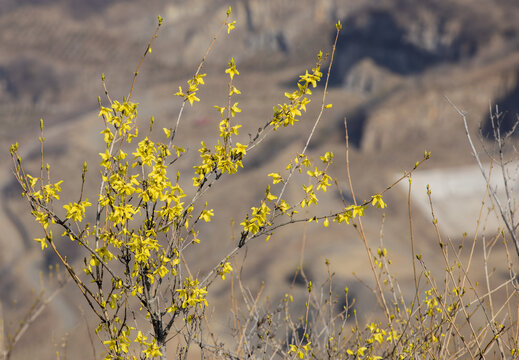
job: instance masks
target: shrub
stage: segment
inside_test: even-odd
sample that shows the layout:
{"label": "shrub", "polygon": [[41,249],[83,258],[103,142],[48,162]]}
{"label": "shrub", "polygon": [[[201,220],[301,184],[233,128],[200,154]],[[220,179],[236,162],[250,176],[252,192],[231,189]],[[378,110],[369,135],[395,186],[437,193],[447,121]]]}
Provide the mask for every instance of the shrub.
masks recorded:
{"label": "shrub", "polygon": [[[333,153],[327,151],[315,165],[307,155],[307,148],[324,112],[332,108],[326,101],[328,78],[333,61],[335,42],[329,55],[319,52],[315,66],[300,77],[295,90],[285,94],[287,101],[274,107],[273,115],[245,145],[234,140],[240,129],[235,116],[242,111],[235,99],[240,92],[233,83],[234,77],[241,75],[232,57],[225,72],[228,76],[226,104],[214,106],[220,117],[218,142],[213,148],[201,142],[199,162],[193,165],[194,174],[174,173],[177,162],[184,161],[185,149],[178,144],[177,131],[185,106],[196,106],[198,88],[204,85],[204,62],[221,31],[231,32],[235,26],[229,7],[226,19],[208,49],[192,78],[174,94],[183,99],[175,127],[162,129],[159,136],[151,118],[148,136],[137,126],[138,104],[132,101],[133,89],[141,63],[147,55],[162,23],[158,16],[158,26],[135,72],[128,96],[120,100],[111,99],[108,90],[104,101],[99,100],[99,116],[105,125],[102,135],[106,147],[99,152],[101,176],[98,195],[89,198],[84,192],[85,179],[89,173],[87,162],[83,164],[81,191],[76,201],[60,199],[62,180],[50,180],[50,166],[44,163],[43,120],[40,124],[41,162],[40,174],[32,175],[25,170],[16,145],[11,146],[14,172],[35,219],[41,226],[43,235],[35,239],[43,251],[52,251],[57,255],[99,322],[95,330],[105,346],[105,359],[166,358],[166,344],[173,339],[177,342],[176,358],[186,358],[193,344],[216,358],[340,358],[363,359],[399,358],[482,358],[494,348],[503,356],[517,356],[517,323],[510,310],[501,322],[497,318],[503,309],[515,303],[517,293],[514,289],[496,312],[492,300],[494,291],[487,276],[487,288],[482,295],[468,275],[476,242],[474,238],[468,263],[461,263],[461,250],[438,235],[438,242],[445,260],[445,277],[439,284],[416,249],[411,231],[415,293],[411,301],[400,290],[397,279],[391,275],[389,255],[382,242],[375,252],[370,248],[361,219],[369,207],[386,208],[382,195],[396,184],[362,202],[357,200],[348,171],[348,181],[353,200],[338,211],[330,210],[326,215],[301,211],[315,208],[320,193],[325,192],[335,181],[327,172],[334,159]],[[273,310],[263,305],[247,291],[242,291],[247,309],[234,309],[236,342],[227,344],[216,341],[205,325],[210,285],[234,275],[233,257],[252,241],[269,237],[280,228],[301,222],[322,222],[325,229],[333,221],[355,227],[364,245],[376,286],[373,291],[381,310],[381,318],[362,326],[356,319],[346,288],[343,295],[345,305],[341,311],[336,310],[339,299],[332,291],[333,273],[327,260],[329,279],[318,289],[300,269],[307,291],[304,314],[296,320],[291,314],[292,295],[288,294]],[[319,113],[301,152],[296,154],[283,172],[270,172],[272,184],[266,187],[263,199],[242,218],[240,235],[233,249],[202,276],[192,273],[184,254],[189,249],[202,246],[199,236],[201,224],[210,223],[215,211],[201,198],[207,191],[217,191],[217,184],[229,176],[238,176],[249,150],[257,146],[274,131],[293,126],[305,112],[314,88],[325,77],[324,90]],[[288,203],[284,197],[286,185],[301,173],[312,179],[303,185],[303,195],[297,203]],[[82,265],[70,263],[56,239],[60,236],[69,239],[83,254]],[[396,182],[408,179],[411,187],[411,173],[431,155],[426,151],[423,158]],[[192,175],[193,196],[180,186],[180,179]],[[515,283],[511,280],[499,286],[507,290]],[[329,65],[324,76],[321,70],[326,61]],[[502,232],[496,236],[495,242],[506,237]],[[438,228],[431,202],[434,226]],[[338,21],[337,36],[342,27]]]}

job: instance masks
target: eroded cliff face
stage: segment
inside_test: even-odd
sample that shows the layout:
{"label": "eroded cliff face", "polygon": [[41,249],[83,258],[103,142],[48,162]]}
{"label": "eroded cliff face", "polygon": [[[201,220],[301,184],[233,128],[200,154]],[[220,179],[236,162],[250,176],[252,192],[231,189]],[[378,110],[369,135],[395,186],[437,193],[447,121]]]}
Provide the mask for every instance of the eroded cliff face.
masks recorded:
{"label": "eroded cliff face", "polygon": [[343,20],[344,30],[340,36],[331,84],[343,88],[350,93],[364,93],[367,100],[365,105],[355,111],[356,125],[359,130],[356,139],[357,145],[365,150],[376,150],[425,136],[442,137],[445,133],[453,130],[453,122],[445,121],[440,110],[444,95],[455,94],[457,100],[470,109],[477,122],[485,121],[489,102],[506,102],[508,107],[516,108],[509,99],[514,97],[513,79],[518,69],[517,54],[519,47],[519,26],[516,20],[518,15],[517,7],[509,2],[486,1],[474,6],[465,1],[440,2],[436,1],[422,1],[418,4],[408,0],[398,0],[369,5],[352,12]]}
{"label": "eroded cliff face", "polygon": [[[519,47],[518,7],[512,2],[487,0],[477,3],[461,0],[443,2],[428,0],[418,3],[408,0],[365,1],[313,0],[235,0],[230,2],[240,28],[215,47],[209,65],[223,67],[231,55],[244,66],[254,69],[270,69],[311,63],[317,51],[324,48],[333,36],[335,20],[342,19],[343,26],[338,45],[330,84],[365,98],[365,109],[352,109],[351,113],[363,113],[362,133],[372,138],[377,136],[368,134],[373,127],[385,126],[373,114],[397,93],[406,92],[410,102],[420,99],[430,89],[429,82],[416,91],[416,84],[430,75],[436,84],[445,79],[446,86],[453,88],[448,79],[470,77],[473,72],[489,69],[486,76],[507,78],[515,76],[516,64],[511,60]],[[155,46],[157,50],[144,66],[147,74],[139,84],[147,84],[181,77],[196,64],[221,20],[229,1],[176,1],[154,0],[148,2],[144,16],[142,3],[138,1],[89,2],[50,0],[38,2],[28,0],[21,2],[4,2],[0,14],[0,108],[5,115],[4,122],[30,125],[37,113],[50,119],[65,119],[95,108],[100,72],[107,73],[113,91],[122,91],[127,84],[123,76],[111,74],[131,74],[135,63],[154,28],[156,13],[167,19]],[[490,89],[486,102],[506,97],[506,84],[497,84]],[[397,127],[427,126],[431,121],[413,118]],[[388,141],[384,140],[366,140],[366,149]],[[478,119],[484,119],[484,113],[477,112]]]}
{"label": "eroded cliff face", "polygon": [[491,40],[508,37],[510,29],[502,24],[499,19],[494,19],[475,8],[463,8],[455,2],[422,1],[418,6],[409,1],[398,0],[364,8],[351,14],[344,19],[344,31],[341,33],[334,80],[338,82],[343,81],[344,74],[359,61],[365,58],[371,59],[379,66],[397,74],[408,75],[422,73],[432,67],[447,63],[454,63],[466,60],[478,55]]}

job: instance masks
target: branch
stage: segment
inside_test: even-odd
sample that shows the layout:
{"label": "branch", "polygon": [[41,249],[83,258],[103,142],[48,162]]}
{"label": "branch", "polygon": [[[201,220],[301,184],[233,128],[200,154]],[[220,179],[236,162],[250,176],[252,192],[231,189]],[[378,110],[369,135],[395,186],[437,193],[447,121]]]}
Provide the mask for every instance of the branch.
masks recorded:
{"label": "branch", "polygon": [[[467,122],[466,113],[458,108],[446,95],[445,98],[461,117],[463,121],[466,136],[469,142],[471,149],[472,153],[476,160],[484,179],[487,184],[490,184],[490,180],[485,171],[479,156],[475,148],[474,144],[470,135]],[[506,216],[505,211],[497,195],[497,192],[489,186],[489,190],[494,200],[497,205],[499,212],[511,237],[512,237],[517,254],[519,257],[519,238],[518,238],[514,228]]]}

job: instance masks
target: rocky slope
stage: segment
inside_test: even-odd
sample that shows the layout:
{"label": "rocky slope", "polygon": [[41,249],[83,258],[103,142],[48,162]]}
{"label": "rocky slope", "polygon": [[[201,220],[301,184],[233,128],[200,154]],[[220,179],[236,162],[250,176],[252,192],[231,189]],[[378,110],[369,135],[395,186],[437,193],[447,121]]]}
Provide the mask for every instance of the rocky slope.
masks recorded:
{"label": "rocky slope", "polygon": [[[190,77],[222,20],[230,2],[238,24],[237,30],[218,40],[207,63],[207,85],[200,90],[201,103],[186,112],[180,130],[182,145],[192,149],[177,170],[190,173],[199,142],[213,138],[217,127],[213,105],[224,103],[222,85],[226,80],[223,70],[230,56],[235,58],[241,73],[236,84],[242,92],[239,102],[243,108],[244,138],[262,125],[302,71],[312,66],[318,49],[329,51],[337,18],[343,23],[332,74],[329,101],[334,104],[333,113],[326,113],[310,147],[313,158],[331,149],[343,160],[344,146],[343,117],[347,117],[353,146],[351,168],[360,199],[382,190],[398,172],[410,167],[428,149],[434,154],[427,167],[458,166],[472,162],[459,118],[445,100],[445,95],[470,113],[471,130],[486,129],[489,103],[499,103],[512,121],[519,110],[519,8],[513,0],[449,1],[371,0],[276,0],[190,1],[186,0],[112,1],[2,1],[0,5],[0,147],[5,150],[10,142],[19,141],[30,166],[37,169],[39,152],[35,142],[40,116],[48,123],[46,159],[53,166],[55,177],[71,177],[64,187],[66,196],[74,197],[79,171],[74,164],[96,164],[100,143],[97,97],[103,95],[99,74],[105,73],[112,97],[121,98],[128,93],[131,76],[155,28],[157,13],[165,17],[165,24],[140,72],[133,98],[140,103],[142,124],[153,114],[161,128],[175,120],[180,103],[172,94]],[[332,226],[325,234],[320,226],[308,226],[282,231],[271,242],[252,244],[242,276],[254,291],[265,279],[271,300],[283,295],[298,264],[302,238],[306,241],[305,269],[319,282],[325,277],[324,259],[329,257],[336,272],[337,289],[349,286],[358,298],[358,313],[373,311],[372,295],[361,283],[371,281],[369,275],[357,272],[365,267],[366,257],[353,229]],[[198,269],[202,272],[232,246],[231,218],[238,220],[263,194],[268,172],[285,167],[288,160],[301,149],[318,110],[320,89],[300,126],[275,136],[252,153],[241,177],[227,179],[207,200],[215,209],[218,235],[206,229],[200,233],[205,245],[189,256],[202,259]],[[9,160],[5,151],[0,157],[1,267],[0,297],[14,322],[25,310],[32,289],[38,288],[38,272],[54,262],[50,256],[42,260],[31,239],[38,233],[20,200],[9,170]],[[390,206],[385,226],[385,241],[396,263],[405,264],[395,270],[406,286],[411,285],[408,264],[407,209]],[[40,322],[16,353],[17,358],[31,358],[38,349],[38,358],[56,358],[52,341],[37,334],[54,316],[65,313],[51,306]],[[416,213],[416,237],[432,263],[438,261],[428,217]],[[84,349],[90,346],[74,340],[83,337],[86,324],[61,318],[53,335],[55,343],[69,330],[71,348]],[[378,246],[381,213],[365,223],[374,246]],[[59,307],[73,308],[81,301],[72,287],[60,298]],[[228,302],[228,284],[220,284],[212,302],[223,309]],[[338,192],[330,191],[321,201],[322,209],[342,207]],[[333,172],[345,189],[345,161],[338,160]],[[216,317],[216,328],[227,334],[228,316]],[[404,204],[405,198],[395,191],[388,194],[388,203]],[[297,199],[301,193],[297,184],[287,190],[288,199]],[[87,191],[95,192],[92,177]]]}

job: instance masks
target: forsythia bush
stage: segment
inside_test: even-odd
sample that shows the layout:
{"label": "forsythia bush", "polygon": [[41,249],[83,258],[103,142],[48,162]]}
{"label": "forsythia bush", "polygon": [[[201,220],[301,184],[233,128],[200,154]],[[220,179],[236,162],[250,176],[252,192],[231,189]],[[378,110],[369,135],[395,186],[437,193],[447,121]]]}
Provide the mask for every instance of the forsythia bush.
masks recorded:
{"label": "forsythia bush", "polygon": [[[49,179],[50,166],[43,163],[43,120],[41,126],[42,161],[40,174],[30,174],[25,170],[16,144],[11,147],[15,175],[31,208],[31,213],[42,228],[42,236],[35,239],[44,251],[52,251],[58,256],[98,320],[96,331],[105,346],[105,359],[166,358],[166,344],[173,339],[179,340],[176,357],[185,359],[191,346],[196,345],[218,358],[349,358],[353,359],[481,357],[494,342],[516,357],[517,341],[504,346],[499,340],[505,326],[491,321],[485,329],[467,332],[457,323],[460,313],[467,319],[465,279],[462,271],[455,275],[455,267],[449,265],[445,287],[453,285],[452,291],[441,291],[417,255],[428,285],[423,294],[418,293],[410,305],[395,289],[396,280],[390,275],[387,251],[382,246],[375,254],[371,252],[363,231],[361,218],[370,206],[386,208],[382,194],[375,194],[366,202],[348,204],[341,210],[325,215],[302,216],[299,210],[315,206],[320,192],[326,192],[333,182],[327,171],[333,160],[333,153],[327,152],[321,156],[319,164],[313,164],[306,154],[307,147],[323,112],[332,107],[325,102],[329,67],[326,76],[320,113],[301,153],[296,154],[284,171],[269,173],[273,185],[266,187],[264,198],[242,217],[239,243],[204,276],[198,277],[191,273],[183,254],[189,248],[199,246],[199,224],[211,222],[214,212],[209,204],[200,202],[201,196],[225,175],[239,174],[247,153],[273,131],[296,125],[311,99],[312,91],[325,76],[321,71],[324,62],[333,63],[334,45],[330,54],[318,53],[316,65],[300,77],[294,92],[286,93],[286,102],[275,106],[272,117],[246,145],[233,140],[241,128],[236,119],[241,110],[235,98],[241,93],[232,82],[240,74],[236,62],[231,58],[225,71],[229,77],[227,98],[224,105],[213,106],[220,117],[218,143],[212,148],[201,142],[198,161],[192,174],[175,172],[175,164],[183,159],[186,150],[177,143],[176,132],[185,106],[196,106],[198,88],[204,85],[203,60],[192,78],[174,94],[184,99],[175,127],[160,129],[163,141],[152,141],[150,134],[157,131],[152,120],[149,125],[150,135],[144,135],[137,124],[138,104],[132,101],[133,82],[128,97],[119,100],[111,99],[107,92],[107,106],[100,100],[99,118],[106,126],[101,133],[106,147],[99,152],[101,176],[98,195],[87,199],[82,189],[77,201],[63,201],[60,197],[62,181]],[[278,308],[258,315],[251,310],[244,329],[235,329],[237,344],[211,344],[202,334],[209,285],[216,280],[223,281],[233,272],[232,259],[248,242],[260,237],[268,238],[277,228],[304,221],[321,221],[325,228],[332,221],[356,226],[365,245],[377,286],[377,298],[386,317],[363,326],[349,323],[348,307],[336,314],[332,293],[319,301],[314,295],[312,283],[308,281],[307,315],[294,322],[287,311],[293,298],[288,294]],[[289,203],[283,197],[286,186],[297,172],[309,175],[311,181],[303,186],[303,196],[298,203]],[[67,238],[82,250],[82,266],[70,263],[54,239],[61,236]],[[223,30],[229,33],[235,26],[229,7],[226,19],[217,35]],[[180,186],[180,178],[192,177],[194,196]],[[84,162],[82,174],[83,185],[90,168]],[[156,32],[146,49],[145,55],[150,52]],[[414,168],[431,156],[428,152]],[[388,291],[394,295],[392,300],[386,299]],[[309,322],[309,313],[313,313],[314,323]],[[157,32],[162,23],[159,15]],[[338,34],[341,28],[340,22],[336,25]],[[60,234],[52,233],[59,226]],[[318,318],[328,320],[322,325]]]}

